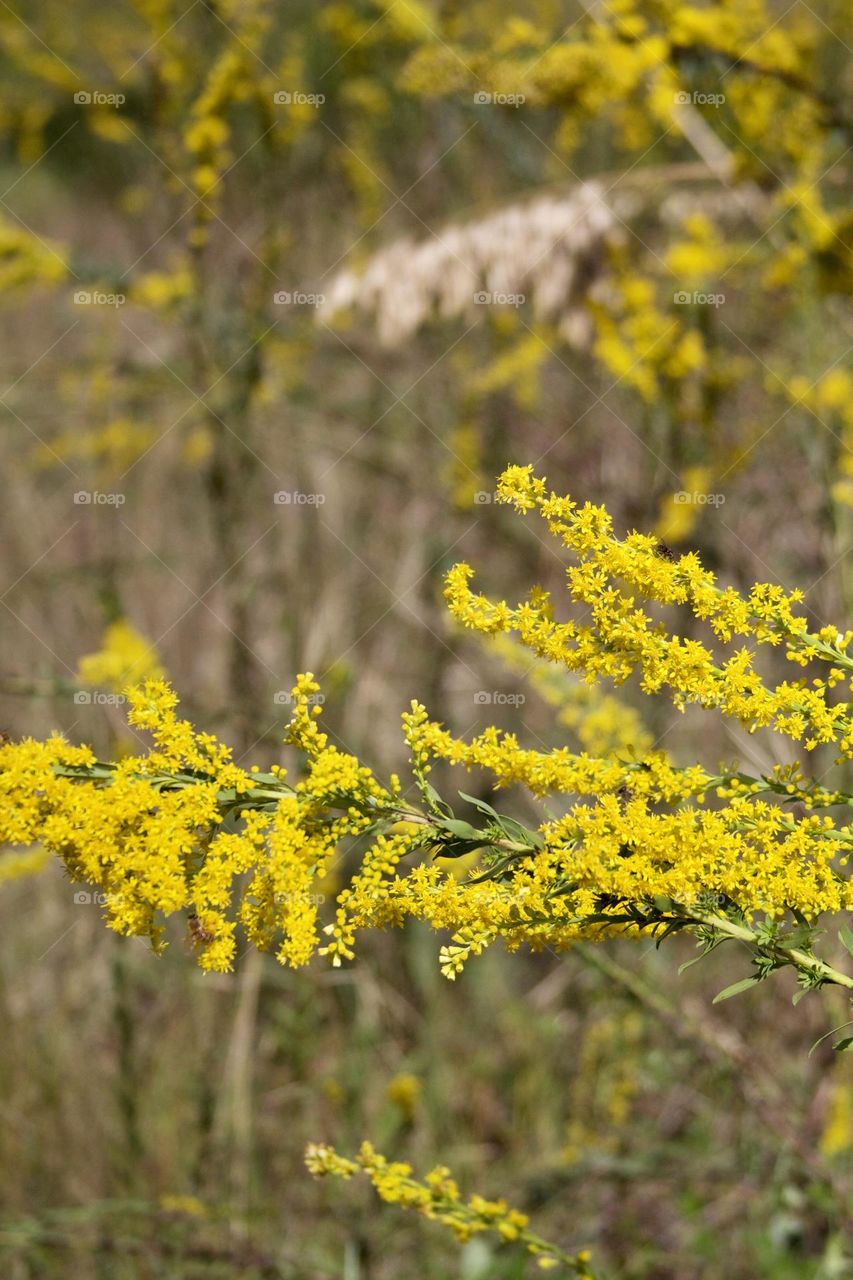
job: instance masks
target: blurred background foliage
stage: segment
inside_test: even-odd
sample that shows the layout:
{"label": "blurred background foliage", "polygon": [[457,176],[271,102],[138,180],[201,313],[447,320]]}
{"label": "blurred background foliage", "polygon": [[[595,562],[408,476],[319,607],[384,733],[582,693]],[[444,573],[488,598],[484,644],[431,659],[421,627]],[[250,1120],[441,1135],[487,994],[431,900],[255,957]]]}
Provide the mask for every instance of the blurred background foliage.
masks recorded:
{"label": "blurred background foliage", "polygon": [[[3,583],[0,601],[2,729],[15,737],[58,729],[105,752],[133,749],[114,691],[161,663],[193,716],[262,766],[281,758],[282,693],[301,669],[318,673],[334,738],[382,770],[404,765],[398,716],[414,696],[463,735],[496,721],[533,744],[624,750],[663,746],[682,762],[743,756],[762,770],[790,759],[780,739],[752,739],[694,707],[681,716],[622,691],[592,690],[452,630],[440,602],[442,572],[463,554],[502,596],[562,582],[561,557],[491,501],[495,474],[509,462],[535,462],[557,490],[607,504],[621,526],[654,530],[671,547],[694,547],[728,582],[800,584],[818,621],[850,621],[853,455],[851,132],[853,16],[843,0],[615,0],[269,2],[258,0],[122,0],[113,5],[8,2],[0,7],[0,324]],[[708,1004],[729,970],[720,957],[681,976],[648,945],[577,950],[570,958],[485,956],[452,988],[439,976],[434,938],[372,938],[353,969],[290,974],[255,954],[231,977],[200,977],[179,934],[163,960],[105,934],[93,895],[75,895],[53,867],[6,882],[0,896],[2,1273],[14,1277],[252,1277],[521,1276],[522,1263],[475,1240],[460,1253],[427,1226],[375,1212],[366,1191],[312,1185],[301,1166],[307,1140],[355,1146],[363,1136],[420,1165],[441,1159],[484,1194],[506,1194],[550,1237],[583,1248],[624,1280],[798,1280],[850,1276],[853,1077],[849,1060],[807,1047],[844,1005],[829,991],[792,1013],[787,982],[718,1010]]]}

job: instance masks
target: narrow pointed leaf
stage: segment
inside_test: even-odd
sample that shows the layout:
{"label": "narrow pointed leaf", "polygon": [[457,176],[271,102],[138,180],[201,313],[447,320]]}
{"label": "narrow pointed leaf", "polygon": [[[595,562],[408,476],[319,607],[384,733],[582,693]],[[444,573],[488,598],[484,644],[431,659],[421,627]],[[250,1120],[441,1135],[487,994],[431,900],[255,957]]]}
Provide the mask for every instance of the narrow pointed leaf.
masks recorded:
{"label": "narrow pointed leaf", "polygon": [[715,996],[713,1002],[715,1004],[739,994],[760,982],[761,978],[757,976],[751,976],[735,983],[726,988]]}

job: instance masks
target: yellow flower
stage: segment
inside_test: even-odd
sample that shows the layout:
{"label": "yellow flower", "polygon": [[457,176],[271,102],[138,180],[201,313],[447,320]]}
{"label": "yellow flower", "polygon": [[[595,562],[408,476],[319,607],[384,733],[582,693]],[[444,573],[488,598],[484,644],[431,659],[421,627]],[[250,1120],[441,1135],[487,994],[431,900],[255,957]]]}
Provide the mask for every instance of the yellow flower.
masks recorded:
{"label": "yellow flower", "polygon": [[[651,745],[637,720],[611,722],[618,706],[567,698],[565,677],[549,684],[544,663],[582,676],[589,687],[606,677],[618,685],[635,672],[645,693],[665,691],[680,710],[691,701],[755,728],[765,725],[806,744],[834,743],[842,758],[853,755],[849,705],[833,693],[850,679],[852,634],[827,626],[810,633],[797,594],[760,582],[744,594],[719,585],[694,554],[662,555],[657,539],[637,532],[618,538],[607,510],[552,493],[530,467],[509,467],[498,483],[498,497],[524,515],[535,511],[572,557],[565,574],[571,598],[586,607],[583,618],[561,622],[548,594],[536,587],[515,607],[473,593],[471,567],[460,563],[448,574],[446,594],[451,613],[464,625],[497,638],[516,665],[520,648],[536,655],[535,680],[578,730],[583,748],[602,738],[601,752],[526,748],[515,734],[489,727],[469,741],[456,738],[415,701],[402,719],[421,806],[409,802],[396,775],[383,785],[356,757],[337,748],[320,727],[319,687],[309,672],[297,678],[284,739],[304,757],[294,784],[277,765],[267,773],[238,769],[227,746],[178,716],[176,694],[155,677],[128,689],[129,722],[152,739],[150,750],[109,765],[57,738],[0,745],[0,842],[45,848],[59,856],[72,880],[93,883],[103,894],[107,925],[121,933],[147,935],[159,950],[166,916],[181,911],[202,969],[230,969],[243,930],[252,944],[294,967],[321,955],[335,965],[352,959],[359,930],[401,926],[411,917],[450,935],[438,953],[441,970],[450,979],[498,939],[512,952],[523,945],[560,952],[583,938],[639,932],[666,922],[727,931],[761,950],[761,930],[791,914],[803,923],[853,907],[853,888],[847,874],[853,828],[842,819],[850,797],[792,764],[757,778],[734,767],[714,772],[696,765],[679,766]],[[559,814],[528,828],[490,804],[461,797],[474,816],[463,819],[427,782],[434,762],[485,773],[492,792],[523,786],[533,804],[557,796]],[[762,645],[777,647],[797,667],[821,663],[824,675],[767,685],[755,670],[755,651]],[[107,672],[125,674],[129,653],[153,660],[145,644],[123,630],[111,635]],[[774,950],[771,959],[796,964],[807,980],[849,981],[806,952]],[[678,608],[708,625],[710,645],[670,631],[663,619]],[[342,885],[330,879],[330,866],[347,843],[358,848],[356,868]],[[400,1077],[389,1094],[404,1110],[414,1107],[415,1084]],[[596,725],[587,709],[607,709]]]}
{"label": "yellow flower", "polygon": [[100,651],[81,657],[78,668],[77,677],[81,683],[94,686],[105,686],[119,693],[131,684],[137,684],[149,679],[156,680],[162,679],[164,673],[159,663],[155,649],[145,639],[127,620],[121,619],[106,628]]}
{"label": "yellow flower", "polygon": [[397,1106],[409,1119],[413,1115],[420,1097],[422,1087],[420,1079],[411,1073],[403,1072],[395,1076],[388,1084],[386,1088],[386,1097]]}
{"label": "yellow flower", "polygon": [[492,1231],[503,1243],[518,1243],[537,1258],[539,1266],[565,1266],[574,1275],[592,1280],[588,1267],[589,1253],[585,1250],[576,1254],[567,1253],[531,1232],[527,1215],[509,1206],[504,1199],[490,1200],[476,1194],[464,1199],[447,1166],[437,1165],[420,1181],[412,1177],[412,1167],[406,1163],[390,1161],[376,1150],[370,1142],[364,1141],[355,1160],[340,1156],[331,1146],[312,1144],[306,1150],[306,1166],[315,1177],[334,1176],[347,1180],[362,1172],[367,1177],[382,1200],[414,1211],[449,1228],[460,1241],[466,1241],[476,1234]]}

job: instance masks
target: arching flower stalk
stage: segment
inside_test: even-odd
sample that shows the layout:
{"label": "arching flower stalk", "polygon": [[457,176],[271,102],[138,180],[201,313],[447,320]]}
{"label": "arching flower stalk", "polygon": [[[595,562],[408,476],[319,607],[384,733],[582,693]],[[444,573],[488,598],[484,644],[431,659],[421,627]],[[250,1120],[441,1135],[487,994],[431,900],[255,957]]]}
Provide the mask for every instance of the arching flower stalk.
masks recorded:
{"label": "arching flower stalk", "polygon": [[[266,772],[237,768],[227,746],[177,716],[175,694],[157,678],[129,690],[129,722],[153,738],[150,751],[107,764],[59,737],[0,745],[0,842],[43,847],[60,856],[71,879],[95,885],[104,894],[106,923],[118,932],[146,936],[161,949],[166,917],[183,914],[203,969],[228,970],[235,957],[238,931],[286,964],[300,967],[316,953],[337,965],[353,958],[358,931],[402,925],[412,917],[449,936],[440,949],[441,969],[450,979],[492,942],[563,952],[579,939],[693,931],[703,952],[735,939],[752,952],[753,970],[729,995],[783,967],[793,968],[804,992],[831,983],[853,990],[853,977],[814,952],[824,922],[853,907],[848,868],[853,829],[845,818],[853,797],[789,764],[757,777],[737,767],[679,766],[643,741],[635,754],[532,750],[493,726],[469,741],[457,738],[415,701],[402,718],[415,783],[406,793],[396,775],[383,784],[356,757],[331,744],[318,723],[317,683],[307,674],[296,683],[285,740],[305,762],[293,781],[278,764]],[[447,604],[460,623],[491,635],[512,632],[533,654],[595,680],[622,682],[636,672],[645,693],[666,693],[678,708],[693,700],[754,730],[764,726],[804,743],[806,752],[834,742],[841,762],[853,755],[850,707],[838,694],[851,679],[850,634],[826,626],[812,633],[796,608],[800,595],[759,583],[745,596],[719,585],[694,554],[666,558],[655,539],[635,532],[618,540],[606,510],[549,493],[530,468],[510,467],[500,479],[499,496],[522,513],[535,510],[575,558],[566,570],[570,597],[586,609],[584,620],[557,620],[553,601],[537,588],[516,607],[473,593],[467,564],[447,575]],[[495,804],[460,791],[455,799],[439,795],[427,776],[436,762],[487,775]],[[823,674],[769,685],[754,668],[754,649],[775,646],[798,668],[825,663]],[[712,645],[675,635],[656,619],[661,607],[684,607],[711,629]],[[560,812],[530,824],[507,813],[497,796],[510,785],[525,789],[532,809],[547,801]],[[348,849],[356,865],[327,918],[317,885]],[[463,877],[447,861],[475,853],[477,865]],[[837,935],[853,950],[853,935],[843,925]]]}
{"label": "arching flower stalk", "polygon": [[465,1242],[477,1234],[494,1233],[502,1243],[519,1245],[536,1258],[539,1268],[545,1271],[558,1269],[581,1280],[596,1280],[589,1268],[589,1252],[569,1253],[531,1232],[527,1215],[509,1207],[504,1200],[489,1200],[476,1194],[464,1199],[447,1166],[437,1166],[421,1181],[412,1177],[412,1167],[406,1163],[389,1161],[368,1142],[364,1142],[355,1160],[340,1156],[332,1146],[311,1144],[306,1151],[306,1166],[315,1177],[333,1176],[346,1180],[360,1174],[365,1174],[382,1200],[414,1211],[449,1228],[460,1241]]}

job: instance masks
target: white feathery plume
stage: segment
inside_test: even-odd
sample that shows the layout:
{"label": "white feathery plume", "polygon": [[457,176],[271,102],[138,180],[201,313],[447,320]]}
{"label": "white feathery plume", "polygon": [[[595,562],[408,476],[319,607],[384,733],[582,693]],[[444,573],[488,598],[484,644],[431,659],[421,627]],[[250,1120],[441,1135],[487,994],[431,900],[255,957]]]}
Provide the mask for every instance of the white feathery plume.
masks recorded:
{"label": "white feathery plume", "polygon": [[624,235],[624,221],[636,211],[636,196],[627,195],[608,201],[599,182],[584,182],[567,195],[543,194],[464,224],[451,225],[419,242],[407,236],[374,253],[361,273],[348,268],[337,274],[326,289],[319,315],[327,324],[339,312],[350,307],[373,315],[380,340],[391,347],[406,341],[430,316],[455,317],[473,313],[485,302],[531,303],[535,316],[559,322],[569,319],[600,268],[603,247]]}
{"label": "white feathery plume", "polygon": [[706,166],[680,165],[662,171],[640,170],[615,191],[619,178],[606,189],[601,179],[584,181],[567,192],[546,191],[469,221],[454,223],[420,240],[404,236],[373,254],[362,269],[344,268],[325,287],[317,318],[328,324],[342,311],[353,308],[373,318],[380,341],[387,346],[401,345],[431,318],[473,317],[484,302],[513,305],[529,304],[537,318],[556,323],[566,343],[584,349],[590,341],[590,320],[584,302],[604,272],[608,248],[625,241],[631,221],[650,211],[659,223],[676,223],[697,209],[722,218],[743,217],[745,200],[754,203],[751,193],[741,190],[738,202],[729,190],[690,189],[693,181],[709,179]]}

